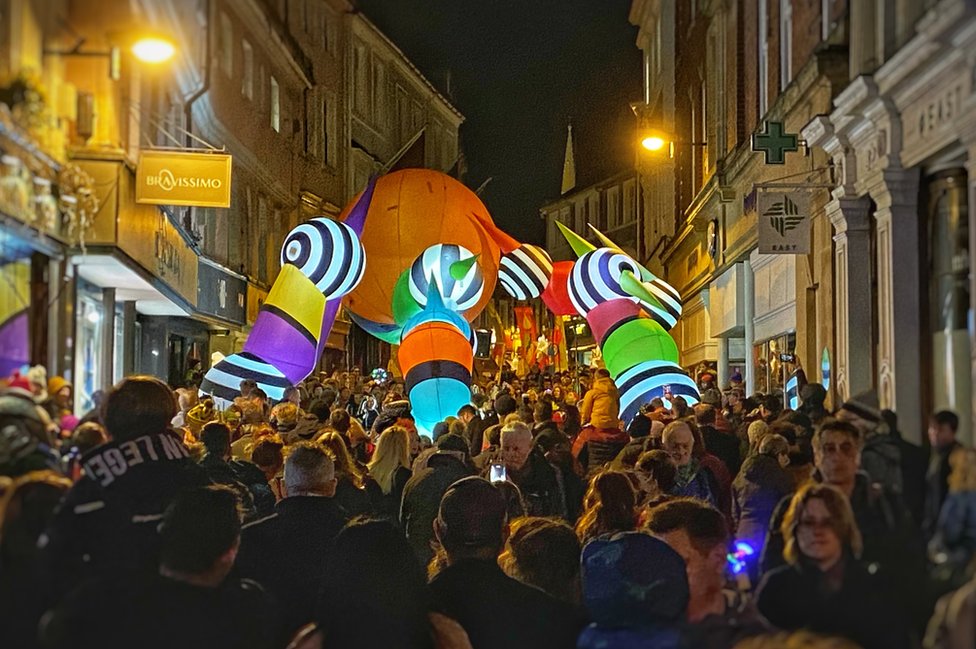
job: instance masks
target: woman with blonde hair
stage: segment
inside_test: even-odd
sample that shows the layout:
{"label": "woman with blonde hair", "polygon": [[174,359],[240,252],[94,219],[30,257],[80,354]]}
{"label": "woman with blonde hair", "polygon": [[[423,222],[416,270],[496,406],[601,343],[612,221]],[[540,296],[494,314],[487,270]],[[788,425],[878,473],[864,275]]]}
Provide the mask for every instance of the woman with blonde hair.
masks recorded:
{"label": "woman with blonde hair", "polygon": [[383,432],[378,439],[376,449],[368,466],[369,474],[379,486],[382,496],[377,508],[379,512],[396,520],[404,486],[412,475],[410,450],[411,446],[410,432],[402,426],[394,425]]}
{"label": "woman with blonde hair", "polygon": [[784,557],[788,564],[768,573],[759,588],[756,601],[758,609],[773,626],[785,630],[807,629],[814,632],[844,636],[859,644],[865,649],[902,649],[908,647],[909,630],[889,594],[858,559],[862,548],[862,540],[848,498],[837,488],[827,484],[807,483],[792,498],[781,528],[785,541]]}
{"label": "woman with blonde hair", "polygon": [[639,522],[638,499],[633,483],[626,473],[613,470],[605,470],[593,476],[584,499],[584,511],[576,525],[576,532],[582,546],[597,537],[607,534],[636,530]]}
{"label": "woman with blonde hair", "polygon": [[378,488],[374,480],[362,472],[351,456],[346,441],[339,432],[332,431],[326,431],[316,441],[331,451],[335,460],[335,475],[337,483],[334,499],[350,516],[370,513],[372,509],[367,483],[371,483],[374,489]]}

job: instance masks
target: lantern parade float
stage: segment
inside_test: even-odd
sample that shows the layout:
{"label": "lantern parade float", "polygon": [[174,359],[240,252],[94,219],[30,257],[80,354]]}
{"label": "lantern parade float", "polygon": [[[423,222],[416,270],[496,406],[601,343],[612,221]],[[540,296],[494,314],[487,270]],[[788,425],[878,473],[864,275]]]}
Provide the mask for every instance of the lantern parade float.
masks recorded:
{"label": "lantern parade float", "polygon": [[643,402],[662,392],[665,385],[697,402],[693,383],[677,365],[677,349],[661,323],[672,327],[681,311],[677,293],[610,243],[599,250],[575,235],[570,240],[581,259],[554,265],[547,252],[538,246],[520,243],[496,227],[479,198],[460,182],[437,171],[407,168],[372,180],[336,220],[318,216],[290,231],[281,250],[281,268],[242,351],[222,359],[206,373],[200,390],[226,406],[238,395],[241,381],[251,378],[273,400],[280,400],[286,388],[305,379],[314,370],[341,304],[360,327],[381,340],[399,345],[398,359],[418,428],[425,433],[469,401],[475,338],[470,322],[485,308],[497,284],[517,300],[542,298],[554,313],[579,312],[599,335],[608,369],[621,386],[623,414],[632,416]]}

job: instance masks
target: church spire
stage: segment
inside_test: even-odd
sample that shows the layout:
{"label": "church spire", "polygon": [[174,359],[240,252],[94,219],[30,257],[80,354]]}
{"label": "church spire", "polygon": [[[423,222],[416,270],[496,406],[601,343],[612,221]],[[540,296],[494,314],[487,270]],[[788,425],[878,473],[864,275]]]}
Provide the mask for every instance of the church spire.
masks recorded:
{"label": "church spire", "polygon": [[576,187],[576,172],[574,151],[572,133],[572,126],[570,122],[567,126],[567,136],[562,177],[561,195],[565,195]]}

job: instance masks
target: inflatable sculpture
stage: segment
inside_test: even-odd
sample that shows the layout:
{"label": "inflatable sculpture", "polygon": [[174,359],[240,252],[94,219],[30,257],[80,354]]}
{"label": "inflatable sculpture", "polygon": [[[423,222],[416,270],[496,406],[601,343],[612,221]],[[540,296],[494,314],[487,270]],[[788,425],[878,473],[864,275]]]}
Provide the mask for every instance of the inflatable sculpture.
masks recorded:
{"label": "inflatable sculpture", "polygon": [[692,405],[700,399],[695,383],[678,364],[679,356],[677,346],[668,332],[673,327],[681,313],[680,297],[675,289],[655,276],[598,231],[593,230],[605,247],[598,248],[561,224],[557,224],[578,257],[568,277],[567,286],[570,300],[578,313],[585,317],[600,348],[605,366],[613,378],[620,393],[620,418],[627,423],[636,415],[641,405],[656,397],[682,396]]}
{"label": "inflatable sculpture", "polygon": [[496,228],[479,197],[458,181],[434,170],[407,169],[373,179],[337,219],[317,217],[292,229],[281,250],[281,268],[242,351],[221,360],[206,373],[200,389],[225,405],[238,395],[241,381],[251,379],[273,400],[282,400],[285,389],[305,379],[316,366],[341,304],[362,330],[399,347],[397,355],[419,430],[426,432],[469,401],[475,337],[470,323],[489,302],[497,284],[517,300],[542,298],[555,313],[577,312],[586,317],[600,342],[604,358],[622,393],[622,417],[628,420],[642,403],[657,395],[680,394],[697,402],[695,386],[677,364],[678,350],[667,332],[681,314],[679,295],[600,234],[604,247],[596,248],[571,231],[563,230],[580,259],[554,264],[547,252],[538,246],[523,244]]}

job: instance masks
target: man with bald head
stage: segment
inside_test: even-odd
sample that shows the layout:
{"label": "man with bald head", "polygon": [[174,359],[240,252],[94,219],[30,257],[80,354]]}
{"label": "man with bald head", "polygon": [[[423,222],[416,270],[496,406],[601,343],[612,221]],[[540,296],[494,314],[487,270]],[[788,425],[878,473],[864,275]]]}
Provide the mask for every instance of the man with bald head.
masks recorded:
{"label": "man with bald head", "polygon": [[522,493],[527,516],[554,516],[566,518],[567,510],[565,492],[559,471],[547,461],[544,455],[534,448],[532,433],[528,425],[521,422],[514,422],[503,426],[501,431],[499,451],[495,458],[485,464],[484,475],[489,476],[491,464],[500,463],[505,466],[508,480],[516,485]]}

